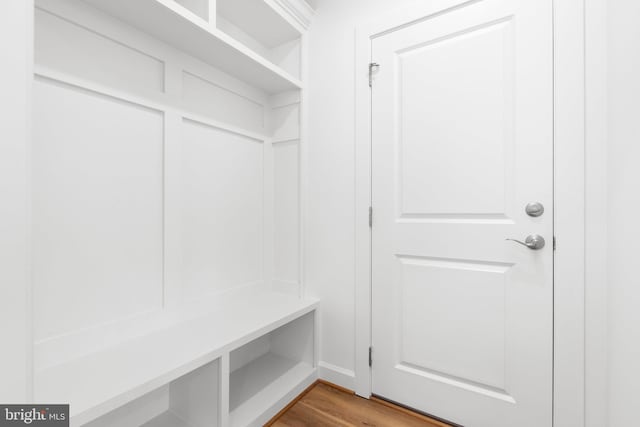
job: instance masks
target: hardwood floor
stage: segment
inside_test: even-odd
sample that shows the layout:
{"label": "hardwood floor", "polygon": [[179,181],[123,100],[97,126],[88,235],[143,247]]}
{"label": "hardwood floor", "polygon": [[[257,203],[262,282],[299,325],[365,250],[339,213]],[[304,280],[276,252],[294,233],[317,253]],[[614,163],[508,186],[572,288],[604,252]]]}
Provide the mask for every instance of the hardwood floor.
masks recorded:
{"label": "hardwood floor", "polygon": [[368,400],[357,396],[353,393],[322,382],[318,382],[303,393],[300,397],[268,423],[267,426],[278,427],[313,427],[336,426],[342,427],[359,426],[394,427],[451,427],[446,424],[396,406],[386,402],[377,400]]}

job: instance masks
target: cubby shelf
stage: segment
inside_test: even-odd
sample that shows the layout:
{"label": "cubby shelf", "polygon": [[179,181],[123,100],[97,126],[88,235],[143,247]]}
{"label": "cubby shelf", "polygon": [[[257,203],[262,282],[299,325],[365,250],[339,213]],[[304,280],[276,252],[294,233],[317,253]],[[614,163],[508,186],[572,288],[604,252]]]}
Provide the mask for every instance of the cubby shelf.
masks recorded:
{"label": "cubby shelf", "polygon": [[273,414],[273,408],[279,409],[292,399],[291,392],[298,393],[302,391],[301,387],[307,386],[315,373],[314,364],[314,320],[312,314],[307,314],[231,352],[230,357],[231,373],[230,377],[229,414],[231,427],[260,426],[267,421],[263,414]]}
{"label": "cubby shelf", "polygon": [[83,0],[87,3],[221,70],[269,93],[273,93],[302,88],[302,82],[219,29],[214,25],[173,0]]}
{"label": "cubby shelf", "polygon": [[286,391],[292,390],[300,384],[314,372],[314,368],[309,363],[291,360],[273,353],[268,353],[231,374],[230,381],[231,385],[230,406],[230,426],[235,427],[241,427],[256,424],[256,417],[266,411],[286,395]]}
{"label": "cubby shelf", "polygon": [[[36,369],[35,384],[35,398],[39,401],[71,403],[71,419],[73,425],[82,425],[177,379],[215,360],[252,340],[257,339],[290,322],[313,311],[317,305],[317,300],[308,299],[255,289],[250,287],[215,298],[214,311],[132,340],[41,370]],[[292,369],[289,373],[299,379],[298,369]],[[305,372],[309,374],[315,371],[309,363]]]}

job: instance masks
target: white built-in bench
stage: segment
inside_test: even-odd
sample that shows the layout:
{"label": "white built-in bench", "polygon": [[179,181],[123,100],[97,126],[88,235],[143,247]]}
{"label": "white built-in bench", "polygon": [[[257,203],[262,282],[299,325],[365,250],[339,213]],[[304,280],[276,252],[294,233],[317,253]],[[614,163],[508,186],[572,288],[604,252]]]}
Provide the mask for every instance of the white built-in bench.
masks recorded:
{"label": "white built-in bench", "polygon": [[[203,310],[203,301],[191,308],[185,307],[182,314],[167,312],[177,322],[144,334],[134,320],[130,323],[132,334],[127,340],[60,362],[64,355],[38,355],[41,362],[57,360],[57,364],[36,367],[35,398],[37,402],[70,403],[71,426],[173,426],[237,426],[262,425],[317,378],[314,350],[314,318],[317,301],[278,293],[261,291],[248,287],[210,300],[210,311]],[[44,346],[40,352],[53,350]],[[151,323],[147,318],[139,323]]]}

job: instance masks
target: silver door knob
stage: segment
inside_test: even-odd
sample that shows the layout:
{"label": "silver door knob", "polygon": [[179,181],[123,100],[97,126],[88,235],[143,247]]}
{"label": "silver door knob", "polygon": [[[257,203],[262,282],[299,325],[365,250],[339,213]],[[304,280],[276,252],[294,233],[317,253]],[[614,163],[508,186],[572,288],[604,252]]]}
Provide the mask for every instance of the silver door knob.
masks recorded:
{"label": "silver door knob", "polygon": [[506,240],[515,242],[527,247],[532,250],[539,250],[545,247],[545,240],[542,236],[538,235],[529,235],[524,242],[514,239],[506,239]]}

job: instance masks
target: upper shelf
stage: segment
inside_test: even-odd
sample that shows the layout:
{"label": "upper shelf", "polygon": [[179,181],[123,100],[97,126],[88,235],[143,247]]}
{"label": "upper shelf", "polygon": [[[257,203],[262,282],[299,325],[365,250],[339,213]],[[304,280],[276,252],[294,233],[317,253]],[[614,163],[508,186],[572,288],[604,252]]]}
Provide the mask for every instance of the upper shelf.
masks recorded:
{"label": "upper shelf", "polygon": [[260,42],[267,48],[273,48],[294,40],[301,36],[301,32],[297,25],[293,23],[291,19],[284,16],[277,11],[278,6],[271,0],[217,0],[217,16],[225,19],[244,31],[247,35]]}
{"label": "upper shelf", "polygon": [[[210,23],[173,0],[83,0],[95,7],[193,56],[270,94],[301,88],[302,82],[225,33],[215,28],[215,23]],[[250,8],[252,15],[261,16]],[[251,0],[241,0],[243,4]],[[285,28],[285,32],[291,31]]]}

